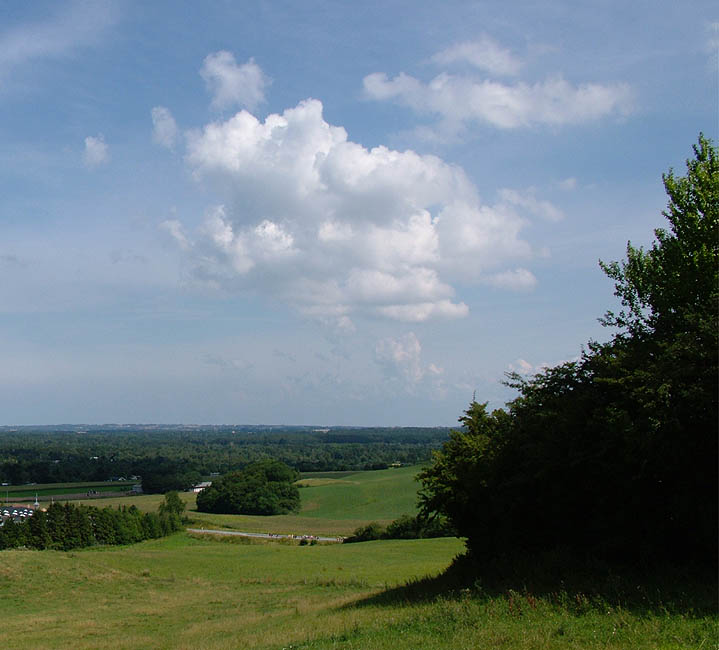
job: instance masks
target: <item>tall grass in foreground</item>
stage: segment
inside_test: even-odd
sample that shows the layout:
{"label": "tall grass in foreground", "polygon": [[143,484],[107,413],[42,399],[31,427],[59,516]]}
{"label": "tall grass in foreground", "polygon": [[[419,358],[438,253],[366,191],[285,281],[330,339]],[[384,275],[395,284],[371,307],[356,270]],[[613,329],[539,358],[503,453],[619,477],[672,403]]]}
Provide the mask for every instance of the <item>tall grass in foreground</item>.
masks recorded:
{"label": "tall grass in foreground", "polygon": [[3,551],[0,567],[0,645],[3,649],[88,648],[312,648],[413,649],[526,648],[713,648],[717,639],[715,590],[693,575],[657,577],[653,584],[633,584],[630,578],[589,568],[585,573],[567,572],[564,586],[554,581],[563,564],[549,557],[540,571],[528,566],[496,565],[483,581],[470,579],[465,560],[457,560],[446,570],[463,545],[456,539],[381,541],[350,545],[293,546],[265,543],[227,543],[181,535],[123,548],[104,548],[74,552]]}

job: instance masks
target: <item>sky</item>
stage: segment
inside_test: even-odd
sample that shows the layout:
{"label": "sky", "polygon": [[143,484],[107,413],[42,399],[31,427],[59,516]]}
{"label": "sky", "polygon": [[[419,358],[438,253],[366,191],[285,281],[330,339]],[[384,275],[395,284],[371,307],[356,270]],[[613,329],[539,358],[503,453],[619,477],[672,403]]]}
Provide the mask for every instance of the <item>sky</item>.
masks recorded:
{"label": "sky", "polygon": [[473,398],[499,408],[516,395],[502,383],[510,370],[530,376],[541,368],[577,358],[587,341],[612,337],[597,320],[617,302],[597,262],[623,259],[627,243],[650,246],[666,205],[662,173],[682,170],[700,131],[716,141],[719,128],[719,13],[714,2],[575,2],[555,0],[407,2],[159,1],[38,2],[0,6],[0,424],[167,423],[416,426],[453,425]]}

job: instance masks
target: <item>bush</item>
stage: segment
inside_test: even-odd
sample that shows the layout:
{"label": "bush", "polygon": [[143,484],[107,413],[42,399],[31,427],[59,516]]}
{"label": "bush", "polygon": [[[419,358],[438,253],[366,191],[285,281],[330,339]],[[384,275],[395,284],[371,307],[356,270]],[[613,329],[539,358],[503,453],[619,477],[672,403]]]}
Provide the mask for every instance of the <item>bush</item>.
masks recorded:
{"label": "bush", "polygon": [[373,522],[365,526],[359,527],[355,530],[352,536],[345,538],[344,543],[352,543],[376,540],[401,539],[415,539],[454,536],[455,532],[445,519],[437,517],[429,520],[416,516],[404,515],[389,524],[385,529],[379,523]]}

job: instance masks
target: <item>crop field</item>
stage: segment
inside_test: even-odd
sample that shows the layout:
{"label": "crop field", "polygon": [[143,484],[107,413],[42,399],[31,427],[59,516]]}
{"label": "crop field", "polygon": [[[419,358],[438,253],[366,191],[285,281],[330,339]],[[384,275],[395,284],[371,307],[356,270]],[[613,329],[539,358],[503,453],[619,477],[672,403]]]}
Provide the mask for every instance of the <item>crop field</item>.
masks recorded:
{"label": "crop field", "polygon": [[36,495],[40,501],[47,501],[51,497],[73,494],[83,494],[93,490],[101,494],[125,493],[131,489],[136,482],[132,481],[118,482],[106,482],[100,482],[35,484],[4,486],[0,487],[0,498],[7,500],[34,500]]}
{"label": "crop field", "polygon": [[[605,648],[712,648],[718,640],[714,593],[710,590],[700,598],[677,597],[632,585],[633,600],[608,599],[568,586],[560,591],[533,591],[520,583],[498,589],[478,581],[457,588],[442,574],[463,549],[462,541],[453,538],[308,545],[276,541],[183,533],[126,547],[100,547],[71,552],[16,550],[3,551],[0,560],[0,646],[3,650],[179,648],[216,650],[241,648],[280,649],[419,649],[530,648],[534,649]],[[341,533],[385,515],[386,520],[412,511],[417,487],[412,481],[416,467],[331,477],[311,477],[301,491],[305,510],[297,517],[250,517],[189,514],[206,525],[284,532]],[[156,509],[161,497],[146,496],[102,501],[108,503],[131,502],[146,510]],[[375,500],[386,491],[389,507]],[[184,494],[191,507],[195,495]],[[402,498],[393,493],[405,489]]]}

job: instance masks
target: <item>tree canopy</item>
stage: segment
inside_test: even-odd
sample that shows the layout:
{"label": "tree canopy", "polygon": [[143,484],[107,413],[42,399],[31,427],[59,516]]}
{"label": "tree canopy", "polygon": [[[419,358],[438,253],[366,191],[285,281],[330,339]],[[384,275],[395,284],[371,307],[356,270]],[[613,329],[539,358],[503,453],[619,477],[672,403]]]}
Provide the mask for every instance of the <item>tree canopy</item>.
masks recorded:
{"label": "tree canopy", "polygon": [[299,490],[295,483],[299,477],[298,472],[279,461],[267,459],[250,464],[242,470],[230,473],[216,480],[197,495],[197,509],[206,512],[233,514],[268,515],[284,514],[298,511],[300,506]]}
{"label": "tree canopy", "polygon": [[626,261],[599,264],[614,283],[623,308],[617,313],[608,311],[601,322],[617,331],[608,343],[590,342],[579,360],[549,368],[529,379],[512,373],[506,382],[520,393],[505,409],[489,413],[485,405],[473,401],[460,420],[461,425],[422,473],[421,507],[424,516],[445,515],[474,554],[563,547],[611,559],[653,561],[699,559],[715,561],[717,544],[717,320],[719,276],[719,156],[713,144],[701,135],[682,178],[670,171],[663,179],[669,201],[665,214],[670,228],[655,230],[656,240],[649,251],[628,244]]}

